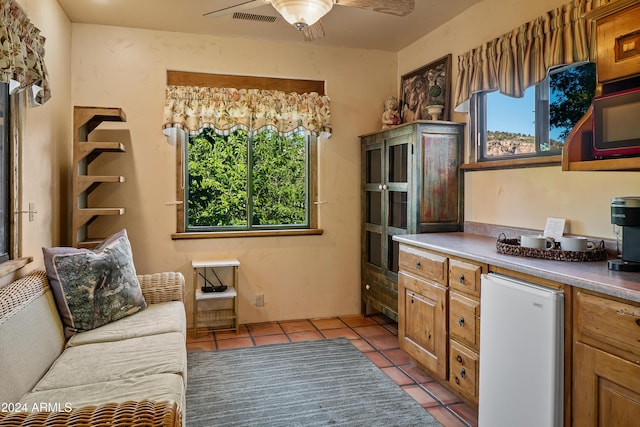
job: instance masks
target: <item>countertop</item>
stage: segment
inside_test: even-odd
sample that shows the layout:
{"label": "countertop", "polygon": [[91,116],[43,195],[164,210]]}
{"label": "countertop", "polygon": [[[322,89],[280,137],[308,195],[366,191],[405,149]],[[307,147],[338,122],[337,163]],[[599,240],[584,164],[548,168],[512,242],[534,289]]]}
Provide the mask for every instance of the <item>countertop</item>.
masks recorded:
{"label": "countertop", "polygon": [[507,255],[498,253],[496,247],[496,238],[492,237],[460,232],[449,233],[430,233],[393,236],[394,240],[426,249],[437,251],[442,253],[488,264],[577,287],[595,291],[612,296],[618,297],[633,301],[640,302],[640,272],[623,272],[608,270],[607,261],[587,262],[553,261],[534,258]]}

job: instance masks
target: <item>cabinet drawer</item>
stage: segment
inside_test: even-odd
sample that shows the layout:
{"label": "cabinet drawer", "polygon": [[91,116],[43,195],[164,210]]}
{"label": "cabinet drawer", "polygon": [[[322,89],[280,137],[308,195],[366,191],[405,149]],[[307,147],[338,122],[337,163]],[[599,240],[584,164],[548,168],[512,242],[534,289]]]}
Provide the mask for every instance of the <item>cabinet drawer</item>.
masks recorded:
{"label": "cabinet drawer", "polygon": [[447,287],[447,258],[433,253],[402,245],[400,251],[400,261],[399,259],[400,270],[411,273],[416,275],[436,282]]}
{"label": "cabinet drawer", "polygon": [[450,259],[449,262],[449,286],[454,289],[479,297],[480,295],[480,279],[482,272],[482,268],[481,266],[458,260]]}
{"label": "cabinet drawer", "polygon": [[479,354],[452,340],[450,342],[450,365],[449,382],[452,387],[461,393],[474,403],[478,404],[478,394],[479,358]]}
{"label": "cabinet drawer", "polygon": [[576,305],[575,309],[578,340],[587,342],[589,338],[631,353],[636,356],[640,356],[640,305],[612,300],[582,291],[576,291]]}
{"label": "cabinet drawer", "polygon": [[479,350],[480,328],[480,305],[479,301],[464,296],[456,292],[450,292],[449,323],[451,337],[469,346],[477,351]]}

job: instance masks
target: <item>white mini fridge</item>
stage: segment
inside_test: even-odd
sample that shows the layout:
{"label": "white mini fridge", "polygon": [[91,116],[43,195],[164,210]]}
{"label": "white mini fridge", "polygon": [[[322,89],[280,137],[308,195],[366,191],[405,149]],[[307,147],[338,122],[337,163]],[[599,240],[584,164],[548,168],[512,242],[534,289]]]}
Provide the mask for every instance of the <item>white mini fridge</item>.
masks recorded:
{"label": "white mini fridge", "polygon": [[497,274],[489,273],[481,277],[480,338],[479,406],[478,415],[479,427],[559,427],[563,425],[563,348],[564,326],[563,292]]}

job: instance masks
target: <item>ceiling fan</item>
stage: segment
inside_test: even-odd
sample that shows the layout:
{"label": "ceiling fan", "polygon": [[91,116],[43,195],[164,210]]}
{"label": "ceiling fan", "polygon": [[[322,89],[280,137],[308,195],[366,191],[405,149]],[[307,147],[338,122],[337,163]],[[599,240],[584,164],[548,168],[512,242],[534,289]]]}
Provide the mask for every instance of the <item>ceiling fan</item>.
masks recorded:
{"label": "ceiling fan", "polygon": [[325,35],[320,19],[330,11],[334,4],[341,6],[354,7],[399,16],[405,16],[413,11],[415,6],[415,0],[246,0],[235,5],[203,14],[209,17],[216,17],[251,9],[270,3],[283,18],[304,34],[305,40],[310,41],[320,38]]}

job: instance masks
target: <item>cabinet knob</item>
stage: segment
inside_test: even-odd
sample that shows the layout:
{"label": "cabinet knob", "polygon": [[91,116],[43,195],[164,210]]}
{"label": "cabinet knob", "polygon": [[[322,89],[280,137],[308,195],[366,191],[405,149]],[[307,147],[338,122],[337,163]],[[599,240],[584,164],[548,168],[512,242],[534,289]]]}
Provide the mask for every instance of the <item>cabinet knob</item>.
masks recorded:
{"label": "cabinet knob", "polygon": [[466,372],[465,368],[462,368],[460,371],[460,376],[463,378],[465,378],[466,374]]}
{"label": "cabinet knob", "polygon": [[381,183],[378,187],[379,190],[382,190],[383,189],[383,185]]}
{"label": "cabinet knob", "polygon": [[421,263],[422,262],[418,261],[416,263],[416,267],[418,270],[421,266]]}
{"label": "cabinet knob", "polygon": [[464,278],[465,280],[464,274],[460,274],[459,279],[459,281],[462,285],[464,282]]}
{"label": "cabinet knob", "polygon": [[457,355],[456,359],[458,363],[462,363],[463,361],[462,357],[459,355]]}
{"label": "cabinet knob", "polygon": [[640,325],[640,319],[636,319],[636,323],[639,327]]}
{"label": "cabinet knob", "polygon": [[464,326],[465,322],[465,321],[464,317],[460,317],[458,321],[460,327],[461,325],[461,327]]}
{"label": "cabinet knob", "polygon": [[365,287],[366,290],[370,290],[370,285],[366,284]]}

